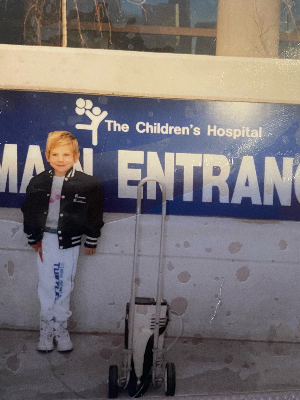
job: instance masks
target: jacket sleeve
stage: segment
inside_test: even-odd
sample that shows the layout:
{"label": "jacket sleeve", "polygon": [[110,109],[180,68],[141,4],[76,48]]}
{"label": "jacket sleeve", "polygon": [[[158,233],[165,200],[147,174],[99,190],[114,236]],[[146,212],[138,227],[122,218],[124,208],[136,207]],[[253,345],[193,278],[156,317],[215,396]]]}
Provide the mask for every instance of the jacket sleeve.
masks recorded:
{"label": "jacket sleeve", "polygon": [[101,233],[100,231],[104,224],[103,220],[104,202],[104,193],[103,188],[101,182],[97,180],[91,189],[89,197],[88,211],[87,214],[88,222],[85,233],[87,235],[86,240],[84,246],[90,248],[97,248],[97,240],[99,236],[100,238]]}
{"label": "jacket sleeve", "polygon": [[21,209],[23,213],[23,218],[24,232],[27,237],[29,245],[33,245],[39,242],[42,238],[42,231],[37,227],[36,222],[36,215],[37,211],[34,204],[34,200],[35,196],[34,195],[35,191],[34,184],[34,179],[32,178],[27,187],[26,192],[26,196],[25,201],[22,206]]}

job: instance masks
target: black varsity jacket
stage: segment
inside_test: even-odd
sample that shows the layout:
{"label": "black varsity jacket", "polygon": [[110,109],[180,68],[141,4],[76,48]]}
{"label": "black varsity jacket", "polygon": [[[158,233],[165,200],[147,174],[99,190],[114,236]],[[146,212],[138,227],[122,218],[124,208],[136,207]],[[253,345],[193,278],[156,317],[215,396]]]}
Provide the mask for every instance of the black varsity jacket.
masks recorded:
{"label": "black varsity jacket", "polygon": [[[100,230],[104,224],[103,221],[104,197],[102,185],[98,179],[92,176],[76,171],[73,167],[66,173],[61,193],[60,210],[57,232],[59,243],[59,248],[64,249],[76,246],[81,243],[81,235],[86,234],[87,236],[84,246],[94,249],[97,245],[97,239],[100,235]],[[31,179],[27,188],[25,201],[21,209],[24,216],[24,232],[26,233],[29,245],[34,245],[42,240],[48,212],[54,170],[46,170]]]}

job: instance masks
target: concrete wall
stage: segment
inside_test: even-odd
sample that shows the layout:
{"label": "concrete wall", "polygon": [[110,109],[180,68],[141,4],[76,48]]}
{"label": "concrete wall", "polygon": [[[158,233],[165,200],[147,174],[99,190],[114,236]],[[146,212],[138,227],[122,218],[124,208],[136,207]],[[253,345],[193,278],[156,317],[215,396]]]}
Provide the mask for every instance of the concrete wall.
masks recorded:
{"label": "concrete wall", "polygon": [[278,58],[279,32],[281,0],[250,0],[245,2],[238,0],[218,0],[217,42],[216,54],[219,55],[247,57],[267,57]]}
{"label": "concrete wall", "polygon": [[[169,332],[174,335],[180,330],[181,319],[184,326],[184,335],[223,338],[298,341],[300,333],[299,290],[299,222],[241,220],[226,218],[170,216],[166,224],[166,234],[164,296],[179,317],[173,316]],[[158,54],[94,50],[27,47],[0,45],[0,89],[40,90],[84,93],[195,99],[254,101],[299,104],[299,61]],[[96,255],[92,257],[80,255],[76,284],[72,300],[71,326],[78,331],[124,332],[125,303],[129,301],[134,237],[134,216],[126,214],[106,214],[102,237]],[[36,255],[27,245],[22,229],[22,216],[19,209],[1,208],[0,213],[0,327],[37,328],[39,307],[37,292]],[[156,289],[160,217],[153,215],[143,216],[140,243],[140,278],[137,282],[140,295],[153,296]]]}

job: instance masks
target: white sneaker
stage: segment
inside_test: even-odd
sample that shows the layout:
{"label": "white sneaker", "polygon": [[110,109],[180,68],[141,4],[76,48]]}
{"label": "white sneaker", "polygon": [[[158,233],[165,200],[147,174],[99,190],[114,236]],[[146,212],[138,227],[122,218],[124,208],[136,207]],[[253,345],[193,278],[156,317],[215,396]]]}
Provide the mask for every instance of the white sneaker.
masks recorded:
{"label": "white sneaker", "polygon": [[37,345],[37,350],[42,352],[46,352],[51,351],[54,349],[53,338],[53,325],[54,321],[53,320],[49,321],[44,320],[40,320],[40,336],[39,341]]}
{"label": "white sneaker", "polygon": [[69,332],[67,330],[67,321],[62,321],[64,322],[54,322],[54,341],[56,342],[58,351],[63,352],[72,351],[73,349],[73,344],[70,338]]}

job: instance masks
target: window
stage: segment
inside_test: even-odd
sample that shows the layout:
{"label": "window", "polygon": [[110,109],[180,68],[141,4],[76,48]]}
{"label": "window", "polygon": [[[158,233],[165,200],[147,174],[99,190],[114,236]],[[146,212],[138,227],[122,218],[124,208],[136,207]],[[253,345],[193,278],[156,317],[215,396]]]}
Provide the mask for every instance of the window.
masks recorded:
{"label": "window", "polygon": [[[215,54],[216,48],[217,0],[100,0],[71,0],[67,2],[68,47],[102,48],[135,51],[208,54]],[[61,46],[61,0],[0,0],[0,42],[12,44],[42,45]]]}
{"label": "window", "polygon": [[[216,55],[218,0],[67,0],[67,26],[68,46],[133,51],[198,54]],[[62,46],[62,19],[61,0],[0,0],[0,43],[53,46]],[[279,50],[278,54],[280,58],[299,58],[300,38],[300,0],[281,0],[280,30],[279,35]]]}

